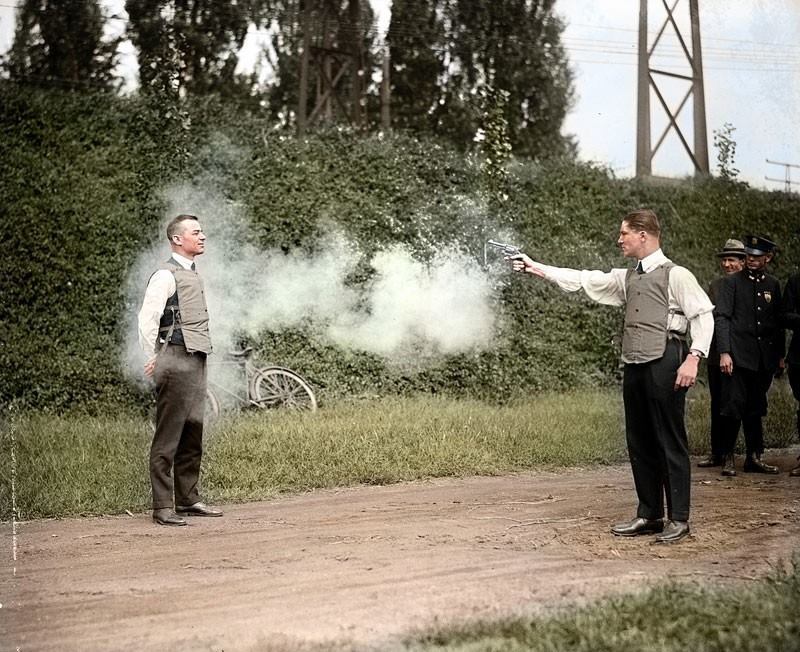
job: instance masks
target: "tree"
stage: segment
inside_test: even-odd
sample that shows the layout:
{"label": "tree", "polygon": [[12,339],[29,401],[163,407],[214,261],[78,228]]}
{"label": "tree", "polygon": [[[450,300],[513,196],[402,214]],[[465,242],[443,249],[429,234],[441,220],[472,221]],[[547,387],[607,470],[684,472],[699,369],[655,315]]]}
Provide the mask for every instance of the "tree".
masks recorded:
{"label": "tree", "polygon": [[145,89],[160,85],[159,74],[163,66],[177,66],[177,81],[181,90],[194,96],[218,92],[229,96],[247,94],[252,90],[253,79],[236,75],[238,55],[251,24],[261,25],[268,5],[266,0],[246,0],[242,2],[213,0],[126,0],[125,7],[130,19],[128,35],[138,51],[140,86]]}
{"label": "tree", "polygon": [[104,18],[97,0],[24,0],[19,10],[13,44],[4,64],[12,80],[34,85],[59,85],[74,88],[87,87],[112,89],[117,80],[114,75],[119,38],[105,41],[103,37]]}
{"label": "tree", "polygon": [[391,20],[386,39],[389,48],[391,64],[391,84],[392,124],[397,128],[421,132],[433,132],[437,121],[435,113],[441,94],[440,82],[446,67],[447,37],[443,23],[446,0],[393,0]]}
{"label": "tree", "polygon": [[727,122],[719,129],[713,131],[714,146],[718,149],[717,160],[718,160],[717,167],[720,177],[726,181],[736,181],[740,171],[735,167],[736,142],[733,137],[733,133],[736,129],[732,124]]}
{"label": "tree", "polygon": [[[393,88],[399,91],[392,99],[394,114],[406,115],[409,127],[442,135],[460,147],[468,148],[481,121],[480,100],[482,88],[490,87],[508,93],[507,114],[509,138],[516,154],[534,157],[569,153],[573,147],[569,139],[561,135],[560,129],[573,97],[573,80],[561,39],[564,25],[554,12],[555,0],[496,0],[482,3],[468,0],[405,0],[394,4],[390,29]],[[424,40],[420,37],[424,25],[429,25],[428,39],[433,35],[438,51],[434,54],[419,53]],[[416,59],[426,57],[426,65]]]}

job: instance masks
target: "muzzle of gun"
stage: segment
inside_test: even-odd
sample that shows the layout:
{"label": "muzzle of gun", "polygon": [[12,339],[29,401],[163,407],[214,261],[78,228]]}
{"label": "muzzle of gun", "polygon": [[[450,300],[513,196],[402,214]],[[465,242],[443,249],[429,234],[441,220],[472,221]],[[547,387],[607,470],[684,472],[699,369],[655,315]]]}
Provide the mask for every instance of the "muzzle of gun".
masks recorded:
{"label": "muzzle of gun", "polygon": [[522,253],[521,248],[511,244],[499,242],[491,239],[484,244],[484,267],[488,269],[488,253],[489,247],[499,250],[504,256],[513,256]]}

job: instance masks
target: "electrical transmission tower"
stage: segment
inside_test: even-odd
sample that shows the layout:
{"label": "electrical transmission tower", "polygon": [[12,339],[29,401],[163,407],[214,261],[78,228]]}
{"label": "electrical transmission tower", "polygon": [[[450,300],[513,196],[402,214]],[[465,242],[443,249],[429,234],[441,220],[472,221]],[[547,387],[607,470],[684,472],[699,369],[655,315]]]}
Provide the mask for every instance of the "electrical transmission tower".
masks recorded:
{"label": "electrical transmission tower", "polygon": [[[670,132],[674,131],[692,162],[696,175],[708,175],[709,168],[702,61],[698,6],[697,0],[688,0],[691,38],[689,47],[675,18],[675,9],[682,0],[671,0],[671,8],[666,0],[661,0],[667,16],[650,45],[648,41],[648,0],[640,0],[638,40],[638,79],[636,177],[652,177],[652,164],[653,158]],[[668,29],[674,32],[683,54],[690,67],[690,74],[683,74],[657,68],[652,65],[652,59],[659,54],[659,45],[663,45],[662,38]],[[651,137],[651,89],[667,116],[667,125],[653,147]],[[689,87],[676,109],[671,109],[665,97],[664,87],[667,79],[676,79],[688,82]],[[693,138],[688,139],[678,123],[678,117],[691,96],[693,107]],[[693,146],[688,143],[693,139]]]}
{"label": "electrical transmission tower", "polygon": [[800,169],[800,165],[796,164],[773,161],[769,159],[765,159],[768,164],[779,165],[784,166],[785,170],[784,180],[765,176],[765,179],[771,181],[784,182],[784,192],[791,192],[793,184],[797,186],[799,182],[791,180],[791,168],[796,168]]}

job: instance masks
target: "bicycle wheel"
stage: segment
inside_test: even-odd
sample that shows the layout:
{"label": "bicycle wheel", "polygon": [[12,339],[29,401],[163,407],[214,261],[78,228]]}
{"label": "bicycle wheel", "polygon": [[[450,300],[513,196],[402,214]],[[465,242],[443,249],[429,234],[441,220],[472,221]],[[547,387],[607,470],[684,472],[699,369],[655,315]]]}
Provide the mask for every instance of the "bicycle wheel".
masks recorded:
{"label": "bicycle wheel", "polygon": [[298,374],[288,369],[277,367],[266,367],[258,370],[253,378],[251,386],[251,395],[259,407],[268,409],[283,408],[297,410],[316,411],[317,407],[316,397],[308,382]]}

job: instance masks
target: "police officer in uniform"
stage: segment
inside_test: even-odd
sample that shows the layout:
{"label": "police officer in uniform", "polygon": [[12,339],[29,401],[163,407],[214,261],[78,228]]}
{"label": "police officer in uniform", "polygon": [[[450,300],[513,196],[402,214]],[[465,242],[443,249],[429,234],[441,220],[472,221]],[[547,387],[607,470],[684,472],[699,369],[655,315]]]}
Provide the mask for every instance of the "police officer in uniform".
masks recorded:
{"label": "police officer in uniform", "polygon": [[[719,366],[719,353],[716,343],[716,337],[713,337],[709,351],[707,368],[710,397],[710,409],[711,413],[710,426],[711,453],[708,457],[698,463],[698,467],[704,468],[722,466],[724,461],[724,436],[721,429],[720,404],[721,373]],[[726,276],[740,272],[744,267],[746,255],[743,242],[736,239],[728,239],[721,251],[716,254],[720,261],[720,265],[723,276],[716,279],[711,283],[708,294],[712,303],[716,303],[716,296],[723,281]],[[729,469],[723,468],[723,475],[729,475]]]}
{"label": "police officer in uniform", "polygon": [[715,315],[716,341],[720,353],[721,387],[723,428],[727,475],[735,475],[733,456],[740,422],[743,426],[746,448],[745,472],[778,474],[777,467],[765,463],[761,458],[764,448],[762,418],[767,414],[767,393],[776,372],[781,365],[785,354],[785,333],[782,326],[782,306],[780,285],[777,279],[766,273],[765,268],[775,249],[775,244],[764,237],[748,235],[744,239],[746,257],[745,270],[725,278],[716,297]]}
{"label": "police officer in uniform", "polygon": [[[786,360],[788,367],[788,377],[793,394],[798,404],[797,421],[798,433],[800,437],[800,273],[794,273],[787,282],[784,291],[784,325],[793,332]],[[798,463],[790,472],[791,477],[800,477],[800,457]]]}
{"label": "police officer in uniform", "polygon": [[[629,537],[655,533],[658,543],[675,543],[689,534],[690,484],[690,463],[685,425],[685,397],[687,389],[695,384],[700,358],[707,356],[713,332],[713,305],[690,271],[669,261],[660,248],[661,228],[656,214],[647,208],[630,212],[622,222],[617,242],[624,256],[637,261],[635,268],[613,269],[609,272],[552,267],[534,261],[524,254],[511,256],[515,270],[530,273],[555,283],[565,292],[581,290],[598,303],[626,307],[621,356],[624,364],[623,396],[627,445],[638,499],[637,516],[630,521],[614,525],[611,530],[614,535]],[[663,520],[666,497],[667,523]]]}
{"label": "police officer in uniform", "polygon": [[172,251],[172,257],[150,277],[138,319],[140,345],[149,356],[144,366],[145,375],[154,378],[157,392],[156,427],[151,447],[149,463],[153,502],[153,521],[159,525],[186,526],[185,516],[222,516],[222,512],[202,502],[199,493],[199,476],[202,454],[202,441],[206,386],[206,358],[212,349],[208,326],[208,314],[202,280],[195,269],[194,258],[204,252],[206,237],[196,217],[184,214],[174,218],[167,226],[167,235]]}

